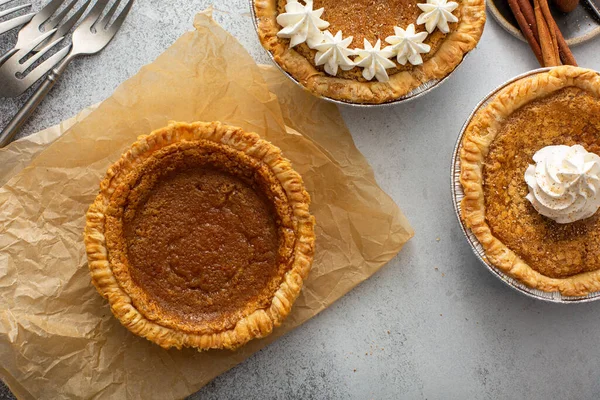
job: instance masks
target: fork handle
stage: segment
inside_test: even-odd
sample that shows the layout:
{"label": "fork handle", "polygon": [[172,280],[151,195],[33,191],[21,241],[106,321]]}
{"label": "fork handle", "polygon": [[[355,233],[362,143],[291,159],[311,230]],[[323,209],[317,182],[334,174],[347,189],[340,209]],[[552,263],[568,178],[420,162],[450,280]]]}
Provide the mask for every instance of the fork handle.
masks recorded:
{"label": "fork handle", "polygon": [[68,56],[61,64],[51,71],[51,72],[18,112],[12,119],[0,134],[0,148],[4,147],[12,141],[16,134],[37,108],[57,82],[71,60]]}

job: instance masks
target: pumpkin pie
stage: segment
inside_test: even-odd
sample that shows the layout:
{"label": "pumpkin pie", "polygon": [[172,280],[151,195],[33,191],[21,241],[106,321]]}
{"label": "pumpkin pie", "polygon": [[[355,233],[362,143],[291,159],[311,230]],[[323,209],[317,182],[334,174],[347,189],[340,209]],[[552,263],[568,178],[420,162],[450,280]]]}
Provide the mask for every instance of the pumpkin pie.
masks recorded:
{"label": "pumpkin pie", "polygon": [[462,220],[477,238],[484,250],[488,261],[505,273],[532,288],[548,292],[559,292],[565,296],[583,296],[600,290],[600,157],[600,76],[597,72],[576,67],[562,66],[521,79],[504,88],[473,116],[465,132],[460,153],[461,168],[460,179],[465,196],[462,202]]}
{"label": "pumpkin pie", "polygon": [[316,95],[352,103],[384,103],[399,99],[425,83],[444,78],[458,66],[466,54],[475,47],[481,36],[486,19],[484,0],[253,0],[259,39],[280,66],[311,92]]}
{"label": "pumpkin pie", "polygon": [[267,336],[288,315],[310,269],[314,251],[314,219],[309,212],[310,200],[299,175],[276,147],[255,134],[217,122],[175,123],[141,138],[109,169],[100,187],[100,192],[89,209],[84,237],[92,280],[99,293],[107,299],[114,314],[129,330],[166,348],[235,349],[252,339]]}

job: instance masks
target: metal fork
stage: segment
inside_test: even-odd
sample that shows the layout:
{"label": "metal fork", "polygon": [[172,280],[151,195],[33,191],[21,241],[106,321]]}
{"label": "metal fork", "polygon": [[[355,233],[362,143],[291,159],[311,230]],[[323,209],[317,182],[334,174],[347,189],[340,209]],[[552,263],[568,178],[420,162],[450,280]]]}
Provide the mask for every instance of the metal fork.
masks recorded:
{"label": "metal fork", "polygon": [[49,42],[53,42],[69,32],[81,17],[87,8],[91,0],[87,0],[68,20],[61,24],[67,15],[74,7],[79,0],[72,0],[60,13],[50,20],[53,15],[67,0],[51,0],[47,5],[34,15],[32,20],[19,31],[17,42],[13,49],[7,52],[4,56],[0,57],[0,66],[18,51],[26,47],[31,43],[37,40],[42,34],[42,28],[49,30],[57,29],[52,36],[39,44],[34,50],[38,51],[42,50],[43,46]]}
{"label": "metal fork", "polygon": [[[46,45],[38,53],[33,53],[34,48],[52,38],[57,30],[53,29],[35,39],[25,47],[19,50],[8,60],[0,67],[0,81],[2,84],[0,87],[0,97],[16,97],[20,95],[33,85],[49,71],[57,65],[69,52],[69,47],[65,47],[57,52],[42,63],[34,68],[31,72],[24,76],[22,76],[32,65],[62,41],[62,37],[52,41]],[[34,54],[25,61],[21,62],[24,58],[30,54]]]}
{"label": "metal fork", "polygon": [[108,5],[109,0],[98,0],[81,24],[73,33],[72,46],[70,52],[65,58],[46,78],[17,114],[13,118],[0,134],[0,148],[6,146],[14,137],[17,132],[49,92],[66,69],[72,60],[81,55],[90,55],[99,52],[110,42],[122,25],[133,4],[133,0],[127,0],[125,5],[112,24],[110,22],[123,0],[117,0],[102,19],[101,17]]}
{"label": "metal fork", "polygon": [[[26,23],[34,17],[34,13],[28,14],[16,17],[1,23],[0,24],[0,34],[5,33],[17,27]],[[0,18],[16,12],[22,10],[31,6],[31,4],[27,4],[18,6],[8,9],[4,11],[0,11]],[[1,6],[15,0],[0,0],[0,6]]]}
{"label": "metal fork", "polygon": [[[63,48],[43,63],[36,67],[32,73],[25,75],[28,68],[60,42],[63,38],[79,20],[89,5],[90,0],[86,1],[63,25],[61,23],[79,0],[72,0],[60,13],[50,20],[54,14],[67,0],[53,0],[34,16],[32,21],[20,31],[17,43],[14,49],[8,52],[5,56],[0,58],[0,81],[4,83],[0,88],[0,97],[16,97],[22,94],[63,59],[69,51],[68,47]],[[52,34],[41,34],[43,26],[47,29],[53,29]],[[28,61],[24,61],[29,56]]]}

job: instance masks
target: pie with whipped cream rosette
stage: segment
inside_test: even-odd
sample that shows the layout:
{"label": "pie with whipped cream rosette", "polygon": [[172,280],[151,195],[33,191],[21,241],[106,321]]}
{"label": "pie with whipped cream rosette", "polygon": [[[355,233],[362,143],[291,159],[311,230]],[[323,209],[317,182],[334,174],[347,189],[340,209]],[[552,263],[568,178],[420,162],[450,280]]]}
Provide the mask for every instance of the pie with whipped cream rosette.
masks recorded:
{"label": "pie with whipped cream rosette", "polygon": [[260,40],[279,65],[312,93],[316,95],[352,103],[378,104],[397,100],[425,83],[444,78],[458,66],[466,54],[475,47],[481,36],[486,19],[484,0],[253,0]]}
{"label": "pie with whipped cream rosette", "polygon": [[600,74],[592,70],[563,66],[520,79],[504,88],[474,115],[466,129],[460,152],[460,179],[465,196],[461,204],[461,218],[483,247],[487,261],[505,273],[531,288],[547,292],[559,292],[565,296],[583,296],[600,290],[600,166]]}

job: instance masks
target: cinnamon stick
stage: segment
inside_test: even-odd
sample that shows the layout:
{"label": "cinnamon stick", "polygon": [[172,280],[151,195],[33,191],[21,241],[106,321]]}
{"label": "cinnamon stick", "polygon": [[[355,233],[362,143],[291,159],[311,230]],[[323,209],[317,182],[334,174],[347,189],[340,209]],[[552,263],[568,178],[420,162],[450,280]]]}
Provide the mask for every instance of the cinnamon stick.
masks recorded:
{"label": "cinnamon stick", "polygon": [[557,38],[556,30],[554,26],[555,22],[550,10],[547,0],[538,0],[542,13],[547,24],[550,35],[552,42],[552,49],[554,57],[558,60],[558,65],[560,65],[560,56],[558,43]]}
{"label": "cinnamon stick", "polygon": [[559,28],[554,19],[552,19],[552,25],[556,33],[556,37],[558,42],[558,46],[561,60],[564,65],[569,65],[578,66],[577,62],[561,32]]}
{"label": "cinnamon stick", "polygon": [[[558,49],[562,63],[566,65],[572,65],[577,66],[577,62],[563,35],[554,18],[552,18],[552,24],[556,33],[556,39],[558,42]],[[522,13],[534,34],[536,40],[537,40],[539,46],[539,39],[537,24],[535,21],[535,16],[533,9],[529,0],[517,0]]]}
{"label": "cinnamon stick", "polygon": [[[577,63],[564,37],[555,20],[552,16],[549,9],[548,5],[547,0],[542,0],[540,5],[542,6],[542,10],[546,9],[544,14],[545,19],[549,22],[549,28],[554,30],[558,48],[560,59],[564,65],[570,65],[577,66]],[[531,9],[531,5],[529,4],[529,0],[519,0],[519,1],[527,4]],[[528,14],[524,12],[525,17],[526,16],[528,23],[532,23]],[[535,15],[532,14],[531,17],[535,23]],[[523,4],[521,9],[524,9]],[[544,3],[546,3],[545,8]],[[537,26],[535,29],[537,30]],[[539,35],[538,38],[539,41]]]}
{"label": "cinnamon stick", "polygon": [[[511,9],[525,38],[529,44],[541,66],[544,66],[544,62],[541,48],[537,36],[538,36],[537,27],[531,6],[527,0],[508,0]],[[529,10],[525,11],[526,7],[523,7],[522,3],[527,3],[531,10],[531,14],[529,14]],[[532,29],[535,24],[535,31]]]}
{"label": "cinnamon stick", "polygon": [[556,32],[554,29],[550,29],[548,21],[545,17],[542,9],[541,0],[534,0],[534,11],[538,28],[539,40],[542,53],[543,65],[547,67],[552,66],[557,66],[561,65],[556,38]]}
{"label": "cinnamon stick", "polygon": [[[541,66],[547,66],[563,64],[577,66],[577,63],[563,35],[551,14],[546,0],[542,0],[539,5],[542,12],[542,18],[545,22],[548,35],[544,34],[546,53],[554,54],[544,61],[543,53],[541,47],[540,37],[536,13],[529,0],[508,0],[511,9],[527,42],[528,42]],[[551,42],[547,41],[550,36]],[[545,7],[542,3],[546,3]],[[541,30],[544,31],[544,26]]]}
{"label": "cinnamon stick", "polygon": [[517,0],[519,6],[525,18],[527,23],[531,28],[535,37],[539,45],[539,38],[537,25],[533,8],[531,4],[530,0]]}

